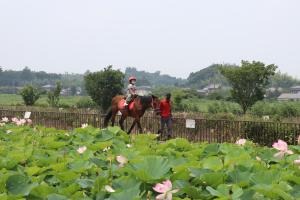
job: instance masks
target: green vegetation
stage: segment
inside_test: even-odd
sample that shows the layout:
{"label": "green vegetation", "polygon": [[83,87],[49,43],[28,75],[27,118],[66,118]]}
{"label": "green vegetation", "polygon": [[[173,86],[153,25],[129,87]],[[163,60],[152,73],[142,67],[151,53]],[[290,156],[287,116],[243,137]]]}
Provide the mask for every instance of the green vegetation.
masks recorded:
{"label": "green vegetation", "polygon": [[257,103],[251,108],[250,113],[257,116],[263,116],[265,115],[274,116],[279,119],[282,118],[289,118],[296,117],[300,116],[300,102],[280,102],[274,101],[272,102],[262,101]]}
{"label": "green vegetation", "polygon": [[[276,144],[277,149],[257,146],[249,141],[239,140],[237,144],[218,144],[190,143],[184,139],[175,139],[162,143],[157,142],[156,135],[138,135],[130,136],[116,127],[102,130],[96,129],[85,125],[81,128],[66,132],[50,128],[21,126],[17,127],[9,124],[0,127],[0,199],[59,200],[90,200],[94,199],[117,200],[140,200],[153,199],[162,193],[172,195],[174,200],[211,199],[222,199],[227,200],[250,199],[254,200],[269,199],[280,199],[291,200],[300,198],[300,171],[298,166],[300,151],[299,146],[289,146],[285,148],[281,143]],[[164,192],[155,187],[158,182],[171,185]]]}
{"label": "green vegetation", "polygon": [[188,83],[187,84],[189,87],[198,88],[198,89],[203,88],[210,84],[220,84],[223,86],[227,86],[229,85],[226,79],[221,73],[219,69],[221,68],[219,67],[233,67],[230,65],[224,65],[214,64],[210,66],[201,70],[196,72],[192,72],[189,76],[187,80],[188,80]]}
{"label": "green vegetation", "polygon": [[27,67],[25,67],[22,71],[4,70],[0,68],[0,86],[14,86],[14,87],[18,86],[22,86],[27,84],[38,85],[54,84],[56,81],[61,80],[61,75],[52,73],[47,73],[42,71],[38,72],[34,72],[32,71]]}
{"label": "green vegetation", "polygon": [[108,109],[111,105],[112,98],[117,95],[118,95],[122,94],[124,75],[120,70],[114,70],[113,71],[112,66],[108,66],[108,67],[101,71],[87,74],[84,78],[85,82],[85,87],[88,93],[96,104],[101,107],[104,111]]}
{"label": "green vegetation", "polygon": [[274,75],[277,67],[274,65],[267,65],[267,67],[264,63],[253,61],[254,62],[242,61],[241,67],[224,67],[220,68],[221,72],[227,79],[232,87],[231,91],[231,95],[232,99],[240,105],[245,115],[246,111],[258,101],[263,100],[266,92],[266,87],[268,86],[270,77]]}
{"label": "green vegetation", "polygon": [[21,90],[20,94],[22,97],[25,105],[30,106],[34,105],[36,101],[40,98],[40,90],[39,92],[37,88],[36,88],[31,85],[27,85]]}
{"label": "green vegetation", "polygon": [[[0,94],[0,106],[15,106],[24,105],[24,103],[21,95],[13,94]],[[59,106],[62,107],[71,107],[75,105],[77,105],[75,104],[83,99],[90,99],[89,97],[73,96],[61,96]],[[47,99],[48,101],[47,95],[41,95],[41,97],[36,101],[35,106],[46,107],[50,106],[49,105]]]}
{"label": "green vegetation", "polygon": [[47,100],[49,105],[52,107],[58,107],[59,105],[60,95],[62,88],[61,84],[60,82],[56,82],[56,85],[53,91],[49,91],[47,94],[48,98],[48,100]]}
{"label": "green vegetation", "polygon": [[128,67],[125,71],[125,76],[126,80],[131,76],[133,75],[137,77],[137,84],[141,86],[177,86],[184,85],[186,82],[187,81],[179,78],[172,77],[168,75],[162,75],[159,71],[152,73],[137,70],[136,68],[132,68]]}

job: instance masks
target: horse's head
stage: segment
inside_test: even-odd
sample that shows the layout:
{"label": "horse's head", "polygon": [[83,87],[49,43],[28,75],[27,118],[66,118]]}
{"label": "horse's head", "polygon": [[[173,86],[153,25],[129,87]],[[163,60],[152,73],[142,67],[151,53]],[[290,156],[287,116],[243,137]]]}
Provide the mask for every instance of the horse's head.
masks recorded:
{"label": "horse's head", "polygon": [[152,95],[152,108],[157,114],[160,110],[160,101],[158,97],[154,95]]}

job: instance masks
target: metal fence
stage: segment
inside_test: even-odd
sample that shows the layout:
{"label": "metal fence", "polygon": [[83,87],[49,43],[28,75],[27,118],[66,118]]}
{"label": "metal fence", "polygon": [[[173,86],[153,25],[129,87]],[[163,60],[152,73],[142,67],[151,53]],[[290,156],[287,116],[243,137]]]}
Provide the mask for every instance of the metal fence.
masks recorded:
{"label": "metal fence", "polygon": [[[186,118],[177,117],[173,119],[173,137],[185,138],[193,142],[207,142],[211,143],[214,142],[220,143],[227,142],[234,142],[239,138],[246,138],[262,145],[270,146],[275,140],[282,139],[286,141],[290,144],[296,144],[298,135],[300,135],[300,124],[294,123],[261,122],[253,121],[214,120],[194,118],[195,122],[195,128],[186,128]],[[52,127],[60,129],[70,130],[77,127],[80,127],[84,122],[95,127],[103,128],[104,116],[103,114],[89,113],[67,112],[35,111],[31,111],[31,117],[34,125],[41,125],[47,127]],[[149,114],[149,113],[140,120],[145,133],[157,133],[159,129],[159,117]],[[23,117],[26,110],[0,109],[0,117]],[[125,128],[127,131],[133,120],[129,118],[125,122]],[[165,140],[164,134],[162,134],[160,139]],[[137,134],[137,129],[133,129],[133,133]]]}

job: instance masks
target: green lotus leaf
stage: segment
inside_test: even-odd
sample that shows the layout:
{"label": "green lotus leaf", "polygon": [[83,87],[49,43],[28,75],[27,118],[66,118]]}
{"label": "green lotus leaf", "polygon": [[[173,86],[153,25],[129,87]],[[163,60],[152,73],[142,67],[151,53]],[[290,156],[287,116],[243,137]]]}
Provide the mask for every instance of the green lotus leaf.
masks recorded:
{"label": "green lotus leaf", "polygon": [[211,157],[206,158],[200,161],[203,163],[203,168],[205,169],[209,169],[214,171],[218,171],[222,169],[223,168],[223,164],[221,159],[215,156],[211,156]]}
{"label": "green lotus leaf", "polygon": [[139,200],[141,199],[139,195],[140,194],[140,190],[139,185],[135,185],[137,186],[134,186],[125,190],[123,190],[119,192],[112,193],[108,199],[106,200],[123,200],[127,199],[134,200]]}
{"label": "green lotus leaf", "polygon": [[170,165],[167,159],[159,156],[145,156],[145,157],[137,162],[132,164],[133,172],[134,176],[135,175],[143,181],[147,182],[157,180],[162,178],[168,173],[170,169]]}
{"label": "green lotus leaf", "polygon": [[70,200],[65,196],[57,194],[51,194],[47,196],[47,200]]}
{"label": "green lotus leaf", "polygon": [[48,196],[48,195],[56,192],[56,189],[55,188],[50,186],[45,183],[43,183],[38,186],[32,189],[30,193],[29,197],[33,199],[43,199]]}
{"label": "green lotus leaf", "polygon": [[77,179],[76,182],[79,186],[80,184],[80,187],[84,189],[88,188],[92,188],[94,184],[94,180],[90,179]]}
{"label": "green lotus leaf", "polygon": [[22,195],[27,196],[30,192],[32,188],[38,185],[37,183],[29,183],[29,181],[28,177],[21,175],[17,174],[9,177],[8,178],[6,182],[6,188],[8,192],[14,195]]}

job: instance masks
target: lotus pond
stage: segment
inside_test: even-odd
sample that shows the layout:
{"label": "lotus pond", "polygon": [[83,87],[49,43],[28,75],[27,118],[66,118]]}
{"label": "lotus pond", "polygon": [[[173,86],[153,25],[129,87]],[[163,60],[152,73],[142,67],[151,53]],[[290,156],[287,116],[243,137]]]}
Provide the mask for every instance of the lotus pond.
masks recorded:
{"label": "lotus pond", "polygon": [[64,200],[68,199],[81,200],[126,200],[183,199],[187,200],[214,199],[224,200],[235,199],[247,200],[254,199],[260,200],[269,199],[300,199],[300,171],[298,162],[300,151],[300,146],[289,146],[284,151],[275,145],[271,148],[257,146],[249,141],[235,144],[220,144],[190,143],[184,139],[175,139],[162,143],[157,141],[156,135],[128,135],[116,127],[101,130],[88,126],[70,131],[64,131],[41,127],[18,126],[10,124],[4,124],[0,129],[0,200],[28,199],[33,200]]}

